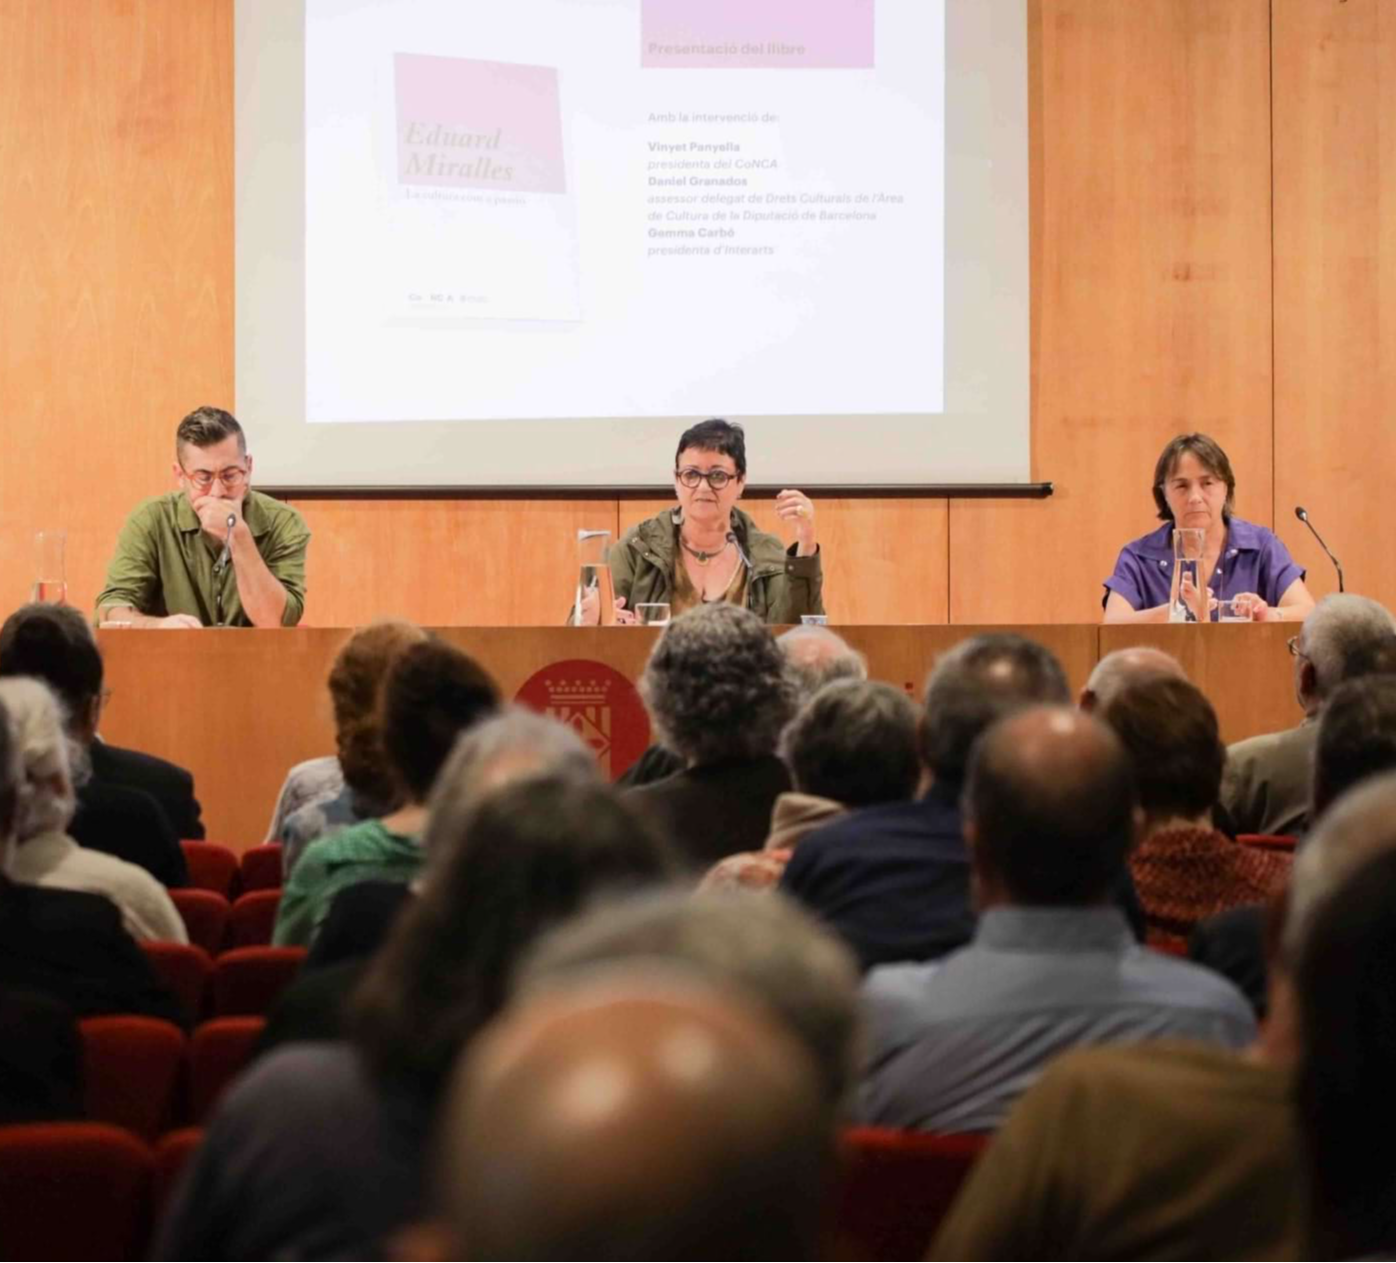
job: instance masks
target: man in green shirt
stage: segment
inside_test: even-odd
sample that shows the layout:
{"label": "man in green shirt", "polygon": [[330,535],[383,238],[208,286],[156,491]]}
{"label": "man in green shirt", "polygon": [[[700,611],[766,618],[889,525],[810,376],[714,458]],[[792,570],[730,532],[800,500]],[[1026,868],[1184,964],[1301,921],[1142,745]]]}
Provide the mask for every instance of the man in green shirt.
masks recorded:
{"label": "man in green shirt", "polygon": [[301,515],[291,507],[251,489],[252,462],[241,426],[228,411],[202,406],[184,418],[177,429],[174,471],[180,489],[141,503],[123,526],[97,607],[98,620],[142,627],[196,628],[204,626],[295,626],[302,616],[305,596],[305,557],[310,536]]}

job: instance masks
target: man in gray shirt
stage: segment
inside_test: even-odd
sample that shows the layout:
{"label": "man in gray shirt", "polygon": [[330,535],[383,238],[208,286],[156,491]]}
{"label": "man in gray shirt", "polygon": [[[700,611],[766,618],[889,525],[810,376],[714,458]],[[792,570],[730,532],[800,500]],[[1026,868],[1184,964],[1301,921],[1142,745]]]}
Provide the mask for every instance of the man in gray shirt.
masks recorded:
{"label": "man in gray shirt", "polygon": [[1010,715],[987,733],[971,761],[962,804],[980,920],[972,943],[937,964],[888,965],[875,969],[864,984],[872,1047],[861,1093],[862,1121],[878,1125],[943,1132],[993,1131],[1050,1060],[1071,1047],[1169,1037],[1198,1039],[1238,1049],[1253,1041],[1256,1031],[1249,1004],[1231,984],[1207,970],[1138,945],[1110,896],[1112,884],[1135,838],[1138,816],[1132,773],[1117,739],[1096,720],[1062,706],[1043,706]]}

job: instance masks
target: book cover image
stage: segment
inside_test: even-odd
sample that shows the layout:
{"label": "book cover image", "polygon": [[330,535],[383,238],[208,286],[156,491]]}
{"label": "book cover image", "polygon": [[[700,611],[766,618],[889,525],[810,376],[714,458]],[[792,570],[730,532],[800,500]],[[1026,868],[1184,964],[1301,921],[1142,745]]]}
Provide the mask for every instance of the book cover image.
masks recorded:
{"label": "book cover image", "polygon": [[394,146],[387,239],[394,243],[385,278],[391,315],[465,320],[578,321],[580,315],[576,214],[567,176],[559,79],[557,68],[400,52],[393,55]]}

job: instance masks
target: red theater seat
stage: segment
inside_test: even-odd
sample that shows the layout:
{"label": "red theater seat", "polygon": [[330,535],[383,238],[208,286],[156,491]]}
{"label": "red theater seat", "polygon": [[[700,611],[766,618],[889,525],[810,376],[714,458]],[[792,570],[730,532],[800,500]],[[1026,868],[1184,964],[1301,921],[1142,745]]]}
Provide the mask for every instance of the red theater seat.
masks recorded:
{"label": "red theater seat", "polygon": [[189,1043],[190,1092],[191,1117],[195,1123],[204,1124],[222,1093],[250,1061],[253,1050],[265,1026],[265,1018],[258,1016],[217,1018],[202,1024],[194,1032]]}
{"label": "red theater seat", "polygon": [[270,945],[282,891],[277,888],[253,891],[239,897],[232,906],[226,941],[227,948],[237,948]]}
{"label": "red theater seat", "polygon": [[241,889],[245,892],[280,888],[283,883],[283,847],[279,841],[251,847],[242,854],[240,867]]}
{"label": "red theater seat", "polygon": [[203,1139],[204,1129],[200,1127],[188,1127],[167,1133],[160,1138],[155,1150],[154,1191],[154,1217],[157,1224],[163,1215],[186,1164]]}
{"label": "red theater seat", "polygon": [[1239,834],[1236,839],[1240,844],[1261,849],[1279,851],[1290,853],[1295,852],[1297,839],[1289,835]]}
{"label": "red theater seat", "polygon": [[212,957],[199,946],[147,941],[139,944],[155,972],[180,1002],[191,1026],[202,1018],[207,1006],[208,985],[213,969]]}
{"label": "red theater seat", "polygon": [[183,840],[181,844],[185,857],[192,887],[212,891],[230,899],[234,896],[239,867],[237,855],[228,847],[212,842]]}
{"label": "red theater seat", "polygon": [[103,1016],[84,1019],[79,1023],[84,1053],[84,1102],[91,1120],[124,1127],[150,1141],[171,1121],[184,1060],[185,1034],[169,1022],[142,1016]]}
{"label": "red theater seat", "polygon": [[222,949],[230,915],[230,905],[225,897],[210,890],[196,888],[170,889],[169,894],[183,921],[191,943],[214,955]]}
{"label": "red theater seat", "polygon": [[213,977],[213,1016],[266,1016],[281,993],[297,974],[307,954],[306,949],[298,947],[249,947],[226,952],[215,961]]}

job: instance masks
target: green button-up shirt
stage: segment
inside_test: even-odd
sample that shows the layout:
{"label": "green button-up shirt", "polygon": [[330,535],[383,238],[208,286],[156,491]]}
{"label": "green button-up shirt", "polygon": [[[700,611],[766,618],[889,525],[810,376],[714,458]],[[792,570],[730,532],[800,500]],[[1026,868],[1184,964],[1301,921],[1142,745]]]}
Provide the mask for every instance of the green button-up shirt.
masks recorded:
{"label": "green button-up shirt", "polygon": [[[241,604],[232,564],[215,574],[214,567],[221,550],[203,533],[199,519],[183,491],[174,491],[141,503],[122,527],[103,591],[96,600],[97,612],[123,605],[154,618],[186,613],[197,618],[205,625],[252,626]],[[281,625],[296,626],[302,615],[305,597],[305,561],[310,534],[301,515],[292,507],[249,488],[241,512],[262,559],[288,594]]]}

